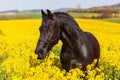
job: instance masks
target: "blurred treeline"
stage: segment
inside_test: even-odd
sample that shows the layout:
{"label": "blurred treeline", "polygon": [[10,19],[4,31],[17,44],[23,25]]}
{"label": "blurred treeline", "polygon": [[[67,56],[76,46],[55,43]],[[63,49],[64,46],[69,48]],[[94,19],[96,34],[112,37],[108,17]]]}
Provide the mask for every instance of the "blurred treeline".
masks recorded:
{"label": "blurred treeline", "polygon": [[[115,4],[117,5],[105,6],[99,6],[90,8],[84,9],[79,6],[76,8],[64,8],[52,11],[55,12],[57,11],[58,12],[60,11],[69,13],[69,14],[75,18],[82,18],[97,19],[102,19],[106,18],[104,19],[109,18],[107,19],[115,18],[119,18],[120,20],[120,4]],[[4,20],[19,19],[40,19],[41,17],[40,10],[24,10],[22,11],[14,10],[10,12],[14,13],[11,15],[3,15],[5,14],[1,15],[0,13],[0,20]]]}
{"label": "blurred treeline", "polygon": [[[69,11],[68,13],[75,18],[84,18],[93,19],[97,19],[110,18],[120,18],[120,13],[113,13],[109,11],[107,11],[99,13],[95,13],[81,12],[77,12]],[[8,20],[21,19],[40,19],[41,18],[41,14],[40,13],[38,14],[23,14],[9,15],[0,15],[0,20]]]}
{"label": "blurred treeline", "polygon": [[95,7],[87,9],[78,8],[69,10],[68,13],[73,14],[74,17],[85,18],[92,18],[96,19],[107,18],[120,18],[120,7],[115,7],[117,6],[113,7],[107,7],[102,6],[98,7]]}
{"label": "blurred treeline", "polygon": [[0,20],[8,20],[21,19],[37,19],[41,18],[41,14],[40,13],[38,14],[32,14],[28,13],[30,14],[21,14],[9,15],[0,15]]}

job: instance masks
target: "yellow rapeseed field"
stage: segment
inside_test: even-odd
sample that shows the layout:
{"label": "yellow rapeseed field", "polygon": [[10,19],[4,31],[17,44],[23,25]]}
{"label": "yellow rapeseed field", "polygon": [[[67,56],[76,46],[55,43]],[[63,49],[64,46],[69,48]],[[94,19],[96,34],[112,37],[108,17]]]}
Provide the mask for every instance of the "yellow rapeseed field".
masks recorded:
{"label": "yellow rapeseed field", "polygon": [[86,74],[79,69],[78,68],[70,70],[71,71],[67,72],[63,70],[60,62],[59,55],[62,44],[60,41],[57,45],[56,44],[49,53],[50,55],[44,60],[37,60],[37,56],[34,52],[39,36],[39,27],[41,23],[41,20],[37,19],[39,20],[1,20],[0,23],[0,80],[82,80],[86,79],[91,80],[120,80],[120,24],[102,21],[83,19],[76,19],[76,20],[80,26],[84,31],[88,31],[94,34],[97,38],[100,44],[101,48],[101,54],[99,64],[99,68],[93,68],[94,64],[96,60],[92,64],[87,66],[87,76],[84,75]]}

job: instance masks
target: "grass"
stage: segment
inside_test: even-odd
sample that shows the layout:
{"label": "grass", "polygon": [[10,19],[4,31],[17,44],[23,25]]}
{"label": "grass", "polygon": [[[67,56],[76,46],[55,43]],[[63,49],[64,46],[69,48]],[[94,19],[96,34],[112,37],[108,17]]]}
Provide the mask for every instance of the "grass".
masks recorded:
{"label": "grass", "polygon": [[69,12],[70,15],[74,17],[81,18],[88,18],[95,17],[99,16],[99,13],[81,13],[73,12]]}
{"label": "grass", "polygon": [[43,16],[39,13],[30,13],[32,14],[26,13],[21,13],[18,15],[25,17],[29,17],[31,19],[39,19]]}
{"label": "grass", "polygon": [[101,20],[111,22],[116,23],[120,23],[120,18],[114,18],[112,19],[98,19]]}

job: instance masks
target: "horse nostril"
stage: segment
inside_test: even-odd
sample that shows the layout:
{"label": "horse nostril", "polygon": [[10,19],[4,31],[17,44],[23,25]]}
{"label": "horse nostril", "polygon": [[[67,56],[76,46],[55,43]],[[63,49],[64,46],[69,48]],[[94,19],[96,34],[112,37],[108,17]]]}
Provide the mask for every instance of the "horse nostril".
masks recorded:
{"label": "horse nostril", "polygon": [[38,59],[42,59],[42,56],[39,52],[37,60]]}
{"label": "horse nostril", "polygon": [[40,51],[39,50],[35,50],[35,54],[38,54]]}
{"label": "horse nostril", "polygon": [[37,51],[38,50],[35,50],[35,54],[38,54]]}

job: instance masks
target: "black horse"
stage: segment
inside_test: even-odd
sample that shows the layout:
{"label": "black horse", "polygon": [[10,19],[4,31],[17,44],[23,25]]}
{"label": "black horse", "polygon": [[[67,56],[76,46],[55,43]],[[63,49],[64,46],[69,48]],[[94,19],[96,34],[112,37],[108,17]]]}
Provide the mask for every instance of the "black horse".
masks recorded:
{"label": "black horse", "polygon": [[47,14],[42,10],[41,9],[42,17],[42,23],[39,29],[40,31],[40,35],[36,48],[35,53],[39,54],[38,55],[38,59],[43,59],[45,58],[47,54],[54,45],[58,43],[59,39],[63,42],[62,51],[61,49],[60,59],[63,69],[66,69],[64,70],[68,71],[73,68],[79,67],[79,63],[83,64],[82,65],[82,70],[86,70],[86,67],[87,65],[92,63],[94,59],[97,59],[96,67],[98,64],[98,63],[100,56],[100,48],[99,44],[97,40],[91,33],[83,31],[72,17],[66,13],[60,12],[53,13],[49,10],[47,8]]}

